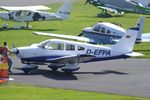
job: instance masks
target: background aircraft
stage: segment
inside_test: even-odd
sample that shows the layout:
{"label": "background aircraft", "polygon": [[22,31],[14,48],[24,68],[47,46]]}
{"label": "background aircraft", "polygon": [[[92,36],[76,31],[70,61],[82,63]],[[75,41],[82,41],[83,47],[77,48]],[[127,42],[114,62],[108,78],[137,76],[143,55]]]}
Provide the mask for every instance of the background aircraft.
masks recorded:
{"label": "background aircraft", "polygon": [[142,54],[132,52],[135,42],[136,38],[138,34],[139,28],[130,28],[118,43],[111,46],[96,45],[85,43],[78,42],[65,40],[55,39],[47,40],[38,44],[34,44],[30,46],[24,47],[20,47],[12,49],[11,51],[15,53],[20,58],[22,63],[24,64],[22,68],[22,70],[26,73],[27,73],[34,69],[37,69],[39,64],[44,64],[48,65],[48,67],[55,71],[59,68],[61,68],[61,70],[67,73],[70,73],[79,69],[79,68],[78,64],[81,63],[106,60],[123,58],[127,58],[133,56],[141,56]]}
{"label": "background aircraft", "polygon": [[[71,3],[64,3],[58,10],[56,13],[54,13],[39,11],[40,10],[45,10],[50,9],[50,8],[43,6],[29,6],[17,7],[1,6],[0,7],[1,9],[8,10],[6,11],[1,11],[0,14],[0,18],[7,21],[7,20],[19,22],[21,24],[22,22],[26,22],[27,23],[25,27],[26,28],[30,28],[29,26],[29,22],[36,21],[48,21],[63,20],[68,19],[71,11]],[[21,25],[17,24],[19,25],[14,25],[15,30],[16,29],[21,28]],[[6,23],[2,25],[4,26],[2,27],[7,28],[8,26],[8,24]]]}
{"label": "background aircraft", "polygon": [[107,13],[107,11],[114,12],[116,13],[114,14],[120,15],[124,13],[124,12],[127,13],[131,13],[146,14],[150,14],[150,8],[143,5],[139,2],[138,2],[131,0],[87,0],[85,4],[86,4],[88,3],[93,5],[97,7],[98,8],[102,9],[102,13],[98,15],[105,16],[103,17],[108,16],[109,16],[111,15]]}
{"label": "background aircraft", "polygon": [[[122,27],[115,24],[110,23],[106,22],[100,22],[102,23],[98,23],[94,25],[91,27],[84,28],[81,34],[79,35],[82,35],[87,38],[94,42],[94,43],[107,44],[113,44],[118,42],[121,37],[125,34],[127,30],[123,28]],[[150,42],[150,33],[148,33],[142,34],[144,23],[144,17],[141,16],[137,22],[136,27],[139,27],[140,30],[136,40],[136,43],[146,42]]]}
{"label": "background aircraft", "polygon": [[[66,39],[70,39],[78,41],[82,41],[90,43],[99,44],[113,44],[117,43],[120,39],[126,32],[127,30],[115,24],[110,23],[106,22],[101,22],[96,24],[91,27],[84,28],[82,32],[79,36],[75,36],[65,35],[49,33],[41,32],[33,32],[33,34],[35,34],[40,35],[53,37]],[[146,42],[150,42],[150,33],[142,34],[143,27],[144,21],[144,17],[140,17],[136,25],[136,27],[138,27],[140,29],[138,35],[136,39],[136,43]],[[81,36],[82,35],[84,36]]]}

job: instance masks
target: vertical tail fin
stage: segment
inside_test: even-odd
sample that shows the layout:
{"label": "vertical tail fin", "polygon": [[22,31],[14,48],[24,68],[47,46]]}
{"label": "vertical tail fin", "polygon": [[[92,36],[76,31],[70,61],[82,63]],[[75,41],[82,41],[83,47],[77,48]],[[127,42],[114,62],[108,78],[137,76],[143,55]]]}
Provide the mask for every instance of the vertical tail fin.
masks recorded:
{"label": "vertical tail fin", "polygon": [[136,39],[136,43],[141,43],[142,41],[142,34],[144,23],[144,17],[142,16],[140,16],[137,23],[135,27],[138,27],[139,29],[138,35]]}
{"label": "vertical tail fin", "polygon": [[136,39],[137,35],[138,35],[139,29],[138,27],[134,28],[130,28],[125,32],[127,33],[123,35],[123,36],[118,43],[111,46],[112,49],[117,49],[122,52],[127,53],[132,52]]}
{"label": "vertical tail fin", "polygon": [[63,19],[68,19],[70,15],[71,11],[72,4],[69,2],[64,3],[61,7],[60,7],[56,13],[56,15],[61,17]]}

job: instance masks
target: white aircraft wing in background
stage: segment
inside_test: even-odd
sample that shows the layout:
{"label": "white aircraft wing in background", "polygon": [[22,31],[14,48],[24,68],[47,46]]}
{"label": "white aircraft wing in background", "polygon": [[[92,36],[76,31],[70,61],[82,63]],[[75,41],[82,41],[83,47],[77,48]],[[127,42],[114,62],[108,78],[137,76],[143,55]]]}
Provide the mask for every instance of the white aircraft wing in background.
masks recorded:
{"label": "white aircraft wing in background", "polygon": [[47,10],[51,9],[51,8],[44,6],[40,5],[38,6],[0,6],[0,8],[6,10],[11,11],[15,11],[16,10],[18,11],[23,10],[21,11],[25,10],[28,11],[35,10],[33,11],[40,10]]}
{"label": "white aircraft wing in background", "polygon": [[51,33],[39,32],[33,32],[33,34],[46,36],[58,38],[66,39],[78,41],[90,42],[90,39],[85,37],[81,37],[68,35],[55,34]]}
{"label": "white aircraft wing in background", "polygon": [[142,42],[150,42],[150,33],[144,33],[146,34],[142,34]]}

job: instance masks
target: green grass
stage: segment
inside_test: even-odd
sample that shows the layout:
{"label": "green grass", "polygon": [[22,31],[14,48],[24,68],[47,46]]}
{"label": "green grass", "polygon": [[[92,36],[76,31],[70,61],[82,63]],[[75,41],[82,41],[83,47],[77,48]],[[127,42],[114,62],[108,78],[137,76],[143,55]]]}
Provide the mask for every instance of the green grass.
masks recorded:
{"label": "green grass", "polygon": [[[127,28],[135,26],[136,23],[140,15],[138,14],[125,14],[122,16],[116,16],[109,18],[97,18],[96,15],[101,11],[95,7],[91,5],[84,5],[85,0],[82,1],[78,1],[74,3],[73,4],[72,13],[69,20],[63,21],[47,21],[35,22],[31,22],[30,24],[33,28],[29,30],[11,30],[13,29],[3,30],[0,26],[0,43],[2,46],[4,41],[8,41],[10,49],[12,47],[10,46],[14,43],[16,47],[21,46],[26,46],[30,44],[40,42],[46,39],[49,39],[49,37],[38,36],[31,34],[32,32],[37,31],[42,31],[54,33],[66,34],[73,35],[77,35],[81,33],[82,29],[86,27],[91,26],[96,23],[100,21],[102,21],[113,22],[122,24],[123,27],[127,29]],[[144,58],[150,58],[150,43],[143,43],[139,45],[136,45],[134,50],[145,54]],[[149,26],[150,21],[150,17],[147,16],[149,15],[145,15],[146,19],[145,17],[144,32],[145,33],[150,32],[150,24]],[[55,12],[61,5],[60,3],[54,3],[56,4],[52,4],[46,5],[52,8],[53,9],[49,11]],[[16,22],[12,22],[8,21],[8,25],[9,24],[11,28],[13,24],[17,24]],[[5,23],[1,21],[0,21],[1,24]]]}
{"label": "green grass", "polygon": [[125,96],[110,94],[99,93],[91,92],[86,92],[78,91],[68,90],[52,88],[37,87],[33,86],[17,85],[11,84],[9,84],[5,86],[0,86],[0,100],[150,100],[150,99],[146,98],[134,97],[129,96]]}

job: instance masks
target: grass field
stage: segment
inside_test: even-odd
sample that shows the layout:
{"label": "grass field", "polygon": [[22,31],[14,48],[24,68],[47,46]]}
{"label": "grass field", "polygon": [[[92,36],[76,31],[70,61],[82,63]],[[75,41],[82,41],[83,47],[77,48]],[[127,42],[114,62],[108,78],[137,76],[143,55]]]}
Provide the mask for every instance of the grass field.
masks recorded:
{"label": "grass field", "polygon": [[[138,14],[126,14],[122,16],[115,16],[111,18],[97,18],[96,16],[100,11],[100,10],[91,5],[84,5],[84,0],[80,1],[78,1],[73,4],[72,13],[70,19],[65,21],[52,21],[32,22],[30,24],[33,28],[29,30],[25,30],[23,29],[19,30],[15,30],[11,29],[11,28],[13,24],[17,24],[16,22],[12,22],[8,21],[10,28],[6,30],[3,30],[1,26],[0,29],[0,44],[2,45],[4,41],[8,41],[10,49],[12,47],[10,46],[14,43],[16,47],[21,46],[25,46],[33,43],[40,42],[46,39],[49,39],[49,37],[36,36],[32,34],[31,33],[35,31],[44,31],[54,33],[66,34],[73,35],[77,35],[81,33],[82,29],[82,28],[90,26],[100,21],[102,21],[113,22],[122,24],[123,27],[127,29],[127,28],[135,26],[136,23],[140,15]],[[143,44],[136,45],[134,50],[145,54],[144,58],[150,58],[150,43],[141,43]],[[144,27],[144,33],[146,33],[150,32],[150,24],[149,26],[150,21],[150,17],[147,15],[146,15]],[[60,3],[56,3],[58,4],[54,4],[46,5],[52,8],[53,9],[49,11],[55,12],[61,5]],[[3,24],[3,21],[0,21],[1,24]]]}
{"label": "grass field", "polygon": [[0,86],[0,100],[150,100],[150,99],[146,98],[134,97],[129,96],[125,96],[109,94],[100,93],[90,92],[86,92],[78,91],[68,90],[52,88],[37,87],[33,86],[16,85],[12,84],[8,84],[7,86]]}

